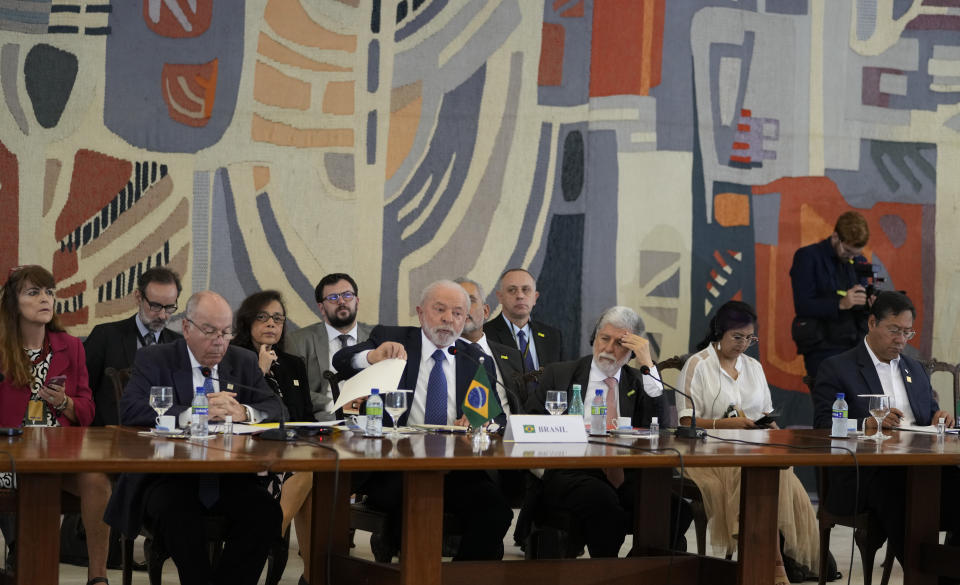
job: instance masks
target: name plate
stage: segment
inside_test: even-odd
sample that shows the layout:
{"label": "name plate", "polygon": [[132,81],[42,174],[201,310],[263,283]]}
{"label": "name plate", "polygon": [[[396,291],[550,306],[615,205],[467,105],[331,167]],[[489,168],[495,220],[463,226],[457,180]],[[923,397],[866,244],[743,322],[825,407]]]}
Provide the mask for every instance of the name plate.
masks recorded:
{"label": "name plate", "polygon": [[503,440],[521,443],[587,443],[587,436],[582,416],[572,415],[560,415],[556,416],[544,415],[512,415],[508,417],[506,430]]}

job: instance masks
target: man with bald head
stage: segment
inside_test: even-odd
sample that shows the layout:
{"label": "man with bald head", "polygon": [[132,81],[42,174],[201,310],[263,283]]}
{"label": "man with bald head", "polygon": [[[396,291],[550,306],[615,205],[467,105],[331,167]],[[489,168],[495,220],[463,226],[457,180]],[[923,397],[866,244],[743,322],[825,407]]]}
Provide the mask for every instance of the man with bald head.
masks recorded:
{"label": "man with bald head", "polygon": [[[481,352],[460,338],[470,306],[469,295],[459,284],[449,280],[441,280],[430,284],[423,291],[416,309],[421,327],[396,327],[377,325],[365,342],[339,350],[332,361],[338,372],[350,376],[371,365],[388,358],[404,358],[407,362],[397,388],[414,390],[407,409],[399,418],[399,425],[418,424],[467,425],[462,408],[467,389],[477,370]],[[512,512],[501,491],[488,474],[482,471],[459,471],[446,474],[444,482],[444,511],[457,516],[465,531],[455,560],[485,560],[502,558],[504,537],[512,521]],[[377,560],[387,559],[399,549],[402,479],[399,473],[374,473],[356,488],[356,492],[367,496],[367,504],[388,513],[388,528],[379,540],[370,539]],[[489,379],[496,379],[491,360],[485,360]]]}
{"label": "man with bald head", "polygon": [[[142,523],[148,525],[156,541],[169,552],[177,567],[181,583],[257,583],[271,543],[279,537],[282,514],[279,506],[255,475],[237,474],[195,474],[161,475],[123,474],[105,513],[108,523],[130,536],[138,534]],[[149,404],[150,386],[173,386],[175,404],[165,413],[177,416],[180,428],[188,427],[191,404],[197,387],[206,387],[209,403],[209,421],[220,422],[229,414],[237,422],[270,422],[287,416],[282,401],[275,397],[265,382],[254,352],[228,344],[234,334],[232,309],[223,297],[211,291],[200,291],[188,299],[183,322],[183,338],[172,343],[147,346],[137,352],[131,376],[120,402],[120,420],[123,425],[153,426],[156,414]],[[218,566],[210,566],[205,532],[207,515],[225,516],[229,529]]]}

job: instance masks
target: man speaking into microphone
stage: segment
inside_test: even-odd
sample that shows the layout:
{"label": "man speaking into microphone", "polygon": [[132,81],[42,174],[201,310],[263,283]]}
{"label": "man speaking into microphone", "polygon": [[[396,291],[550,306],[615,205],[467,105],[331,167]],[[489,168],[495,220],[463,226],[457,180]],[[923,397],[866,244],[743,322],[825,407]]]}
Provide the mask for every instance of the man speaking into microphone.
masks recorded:
{"label": "man speaking into microphone", "polygon": [[[156,539],[170,554],[177,567],[181,583],[257,583],[271,543],[279,537],[282,516],[279,505],[254,474],[196,474],[162,475],[124,474],[115,489],[106,514],[106,521],[129,536],[137,535],[142,523],[146,523]],[[166,413],[178,417],[180,428],[188,426],[191,404],[197,387],[207,388],[209,421],[223,421],[228,414],[237,422],[262,422],[277,421],[286,416],[286,409],[266,384],[254,352],[231,345],[233,314],[228,302],[216,292],[200,291],[187,301],[183,326],[183,338],[172,343],[145,347],[136,354],[133,371],[120,402],[120,420],[123,425],[153,426],[156,414],[149,404],[150,386],[173,386],[175,403]],[[207,550],[205,515],[224,516],[229,527],[218,567],[211,567]]]}

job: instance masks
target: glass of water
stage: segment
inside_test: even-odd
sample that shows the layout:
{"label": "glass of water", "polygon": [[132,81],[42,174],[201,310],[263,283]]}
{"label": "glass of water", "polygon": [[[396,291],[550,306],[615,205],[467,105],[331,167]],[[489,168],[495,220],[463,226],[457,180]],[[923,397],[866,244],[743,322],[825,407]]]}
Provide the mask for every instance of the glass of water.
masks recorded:
{"label": "glass of water", "polygon": [[157,413],[158,417],[163,415],[173,404],[173,388],[168,386],[152,386],[150,389],[149,404]]}
{"label": "glass of water", "polygon": [[407,405],[407,392],[403,391],[393,391],[384,394],[384,408],[389,413],[393,423],[393,429],[389,436],[395,439],[401,436],[398,430],[398,418],[405,412]]}
{"label": "glass of water", "polygon": [[552,416],[561,415],[567,408],[567,392],[560,390],[549,390],[546,394],[545,408]]}
{"label": "glass of water", "polygon": [[886,418],[890,411],[890,404],[889,397],[885,395],[876,395],[869,398],[868,408],[871,415],[877,423],[877,431],[873,436],[874,441],[881,442],[889,438],[889,436],[883,434],[882,429],[883,420]]}

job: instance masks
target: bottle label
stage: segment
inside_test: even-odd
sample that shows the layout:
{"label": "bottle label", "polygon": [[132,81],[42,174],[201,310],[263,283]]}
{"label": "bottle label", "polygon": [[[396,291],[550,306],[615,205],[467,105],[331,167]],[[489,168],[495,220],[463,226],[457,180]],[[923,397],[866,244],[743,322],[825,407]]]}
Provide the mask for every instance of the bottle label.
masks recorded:
{"label": "bottle label", "polygon": [[591,407],[591,414],[594,415],[605,415],[606,413],[606,406],[604,405],[599,406],[595,405]]}
{"label": "bottle label", "polygon": [[208,414],[208,410],[207,406],[192,406],[192,416],[205,416]]}
{"label": "bottle label", "polygon": [[832,411],[832,417],[835,418],[848,418],[848,411],[846,410],[842,410],[836,409]]}
{"label": "bottle label", "polygon": [[382,416],[383,411],[382,407],[378,406],[369,405],[369,402],[366,408],[366,416]]}

